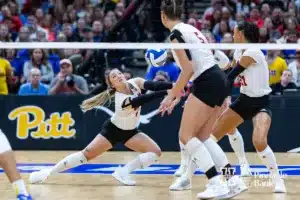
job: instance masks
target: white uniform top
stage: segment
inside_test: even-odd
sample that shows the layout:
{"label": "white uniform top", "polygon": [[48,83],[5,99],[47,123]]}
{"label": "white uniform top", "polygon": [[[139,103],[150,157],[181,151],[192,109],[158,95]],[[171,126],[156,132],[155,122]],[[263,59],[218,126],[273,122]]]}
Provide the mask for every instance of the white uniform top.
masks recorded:
{"label": "white uniform top", "polygon": [[[177,30],[181,33],[183,38],[182,38],[185,42],[186,43],[199,44],[199,49],[188,49],[191,55],[194,75],[193,73],[192,81],[193,80],[203,73],[203,72],[212,67],[216,64],[214,58],[212,51],[208,49],[201,49],[201,44],[205,43],[209,43],[208,42],[206,38],[199,30],[189,24],[181,23],[176,24],[171,31]],[[179,61],[174,50],[172,50],[172,53],[175,60],[178,66],[181,68]]]}
{"label": "white uniform top", "polygon": [[248,56],[254,59],[256,63],[250,66],[242,72],[239,76],[240,84],[241,84],[240,93],[244,94],[250,97],[261,97],[265,95],[267,95],[272,91],[270,87],[269,86],[269,74],[268,65],[264,55],[261,50],[257,49],[248,49],[243,52],[241,51],[243,50],[236,50],[234,54],[234,60],[239,61],[242,56]]}
{"label": "white uniform top", "polygon": [[128,81],[133,87],[131,89],[134,94],[132,95],[125,94],[117,92],[115,94],[115,112],[113,116],[111,117],[111,121],[114,125],[123,130],[131,130],[137,128],[140,116],[141,107],[135,109],[129,106],[129,108],[122,108],[122,105],[125,100],[129,97],[134,98],[140,95],[141,91],[139,87],[137,85],[133,80],[133,79],[128,80]]}
{"label": "white uniform top", "polygon": [[230,62],[229,58],[227,56],[224,52],[219,50],[215,50],[214,55],[214,56],[215,61],[221,69],[223,69],[228,66],[228,65]]}

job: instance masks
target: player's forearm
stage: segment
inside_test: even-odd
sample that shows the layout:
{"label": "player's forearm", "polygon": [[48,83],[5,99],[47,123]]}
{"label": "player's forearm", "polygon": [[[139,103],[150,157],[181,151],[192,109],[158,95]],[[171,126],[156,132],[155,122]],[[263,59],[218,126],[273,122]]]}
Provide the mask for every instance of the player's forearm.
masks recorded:
{"label": "player's forearm", "polygon": [[172,89],[173,85],[174,84],[170,82],[154,81],[145,81],[144,84],[144,89],[147,90],[156,91],[165,90]]}

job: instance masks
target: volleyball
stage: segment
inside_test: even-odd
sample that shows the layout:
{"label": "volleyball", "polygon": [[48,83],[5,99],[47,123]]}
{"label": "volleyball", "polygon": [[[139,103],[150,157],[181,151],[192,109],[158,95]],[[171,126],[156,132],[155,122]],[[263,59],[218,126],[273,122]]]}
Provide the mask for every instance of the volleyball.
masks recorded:
{"label": "volleyball", "polygon": [[164,65],[167,59],[167,51],[163,49],[147,49],[145,56],[147,63],[155,67],[159,67]]}

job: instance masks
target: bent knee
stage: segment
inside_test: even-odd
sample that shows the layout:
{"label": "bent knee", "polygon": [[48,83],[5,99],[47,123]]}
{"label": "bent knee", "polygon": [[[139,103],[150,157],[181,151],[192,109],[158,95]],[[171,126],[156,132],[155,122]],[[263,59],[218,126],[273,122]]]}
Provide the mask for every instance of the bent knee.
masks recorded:
{"label": "bent knee", "polygon": [[257,151],[261,151],[265,149],[267,146],[267,139],[265,138],[253,138],[253,144],[255,148]]}

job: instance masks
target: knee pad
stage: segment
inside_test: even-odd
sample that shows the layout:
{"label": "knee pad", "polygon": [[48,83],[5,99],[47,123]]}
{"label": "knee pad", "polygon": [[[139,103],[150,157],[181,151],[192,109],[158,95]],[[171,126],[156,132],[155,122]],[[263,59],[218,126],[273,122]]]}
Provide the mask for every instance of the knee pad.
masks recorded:
{"label": "knee pad", "polygon": [[0,128],[0,154],[5,153],[3,152],[11,151],[12,149],[9,142],[7,138],[4,134]]}
{"label": "knee pad", "polygon": [[200,147],[198,146],[203,146],[203,144],[198,138],[194,137],[192,138],[188,141],[187,140],[186,146],[185,144],[186,149],[191,156],[193,152],[198,148]]}

